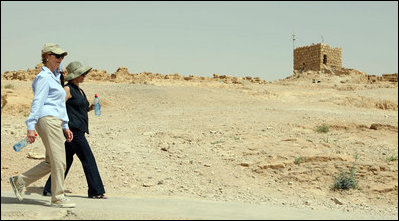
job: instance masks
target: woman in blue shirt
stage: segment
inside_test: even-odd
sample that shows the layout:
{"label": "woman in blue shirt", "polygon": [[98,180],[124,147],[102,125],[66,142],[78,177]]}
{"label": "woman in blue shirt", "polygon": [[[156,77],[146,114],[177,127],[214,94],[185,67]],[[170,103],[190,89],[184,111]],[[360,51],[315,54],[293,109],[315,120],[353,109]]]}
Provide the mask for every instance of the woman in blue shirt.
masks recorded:
{"label": "woman in blue shirt", "polygon": [[23,189],[51,172],[54,181],[51,186],[52,191],[51,206],[68,208],[76,206],[65,197],[64,190],[64,173],[66,169],[66,156],[64,146],[64,140],[71,142],[73,138],[73,134],[68,125],[69,120],[66,109],[65,101],[66,93],[60,83],[60,75],[56,70],[59,66],[67,52],[60,48],[58,44],[46,43],[42,50],[42,58],[43,66],[40,73],[34,79],[32,85],[34,96],[31,106],[30,114],[26,121],[27,127],[27,139],[29,143],[35,142],[35,129],[42,140],[46,150],[46,155],[45,160],[29,170],[16,176],[10,177],[10,182],[13,188],[15,194],[20,201],[23,201],[22,193]]}

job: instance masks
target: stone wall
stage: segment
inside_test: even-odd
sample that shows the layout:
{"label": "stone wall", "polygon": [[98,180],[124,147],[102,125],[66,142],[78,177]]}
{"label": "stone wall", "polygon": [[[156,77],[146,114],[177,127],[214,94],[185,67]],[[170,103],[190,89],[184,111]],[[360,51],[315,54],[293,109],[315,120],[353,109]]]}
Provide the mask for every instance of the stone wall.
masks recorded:
{"label": "stone wall", "polygon": [[314,45],[309,46],[301,47],[294,49],[294,70],[301,72],[302,71],[307,71],[311,70],[316,71],[322,71],[331,70],[333,71],[342,69],[342,48],[332,48],[326,44],[319,43]]}
{"label": "stone wall", "polygon": [[394,82],[398,82],[398,73],[394,73],[396,74],[382,74],[382,79],[385,81]]}
{"label": "stone wall", "polygon": [[398,82],[398,74],[396,73],[392,74],[382,74],[382,76],[372,75],[366,75],[368,79],[369,82],[372,83],[380,81],[393,82]]}
{"label": "stone wall", "polygon": [[366,75],[369,82],[372,83],[376,82],[381,81],[383,80],[381,76],[373,75]]}

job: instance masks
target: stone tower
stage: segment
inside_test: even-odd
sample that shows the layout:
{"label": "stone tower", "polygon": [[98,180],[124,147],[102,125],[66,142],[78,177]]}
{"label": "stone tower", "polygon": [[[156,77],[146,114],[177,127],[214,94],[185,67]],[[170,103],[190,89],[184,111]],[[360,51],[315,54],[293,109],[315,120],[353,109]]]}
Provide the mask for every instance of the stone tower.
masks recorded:
{"label": "stone tower", "polygon": [[332,48],[326,44],[320,43],[309,46],[299,47],[294,49],[294,71],[299,71],[299,72],[312,70],[315,71],[319,71],[323,73],[326,71],[331,71],[335,72],[336,70],[340,70],[342,67],[342,48]]}

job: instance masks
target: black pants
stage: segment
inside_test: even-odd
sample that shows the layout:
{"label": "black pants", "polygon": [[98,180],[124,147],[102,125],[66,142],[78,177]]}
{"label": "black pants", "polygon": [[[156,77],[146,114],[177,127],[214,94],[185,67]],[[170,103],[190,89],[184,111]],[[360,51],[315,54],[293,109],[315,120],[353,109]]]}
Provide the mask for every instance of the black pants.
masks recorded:
{"label": "black pants", "polygon": [[[87,141],[84,132],[77,130],[72,130],[73,134],[73,140],[70,142],[65,142],[66,158],[66,164],[65,179],[73,161],[73,156],[76,154],[80,160],[85,174],[88,186],[88,196],[90,197],[103,194],[105,193],[104,187],[97,167],[95,158]],[[47,181],[43,191],[43,193],[51,193],[51,175]]]}

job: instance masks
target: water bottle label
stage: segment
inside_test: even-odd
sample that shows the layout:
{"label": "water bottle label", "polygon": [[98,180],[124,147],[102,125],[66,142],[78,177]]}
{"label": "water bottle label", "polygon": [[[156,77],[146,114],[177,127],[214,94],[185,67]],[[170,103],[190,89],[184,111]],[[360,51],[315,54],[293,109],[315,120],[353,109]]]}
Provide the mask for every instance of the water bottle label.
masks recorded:
{"label": "water bottle label", "polygon": [[21,149],[21,145],[22,144],[18,143],[14,145],[13,148],[15,151],[19,151]]}
{"label": "water bottle label", "polygon": [[19,151],[27,145],[28,144],[26,144],[21,141],[17,143],[13,146],[13,149],[18,152]]}
{"label": "water bottle label", "polygon": [[101,114],[100,104],[97,103],[95,106],[95,114],[96,116],[100,116]]}

